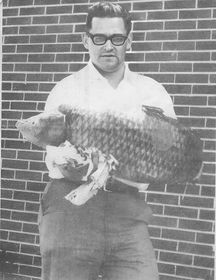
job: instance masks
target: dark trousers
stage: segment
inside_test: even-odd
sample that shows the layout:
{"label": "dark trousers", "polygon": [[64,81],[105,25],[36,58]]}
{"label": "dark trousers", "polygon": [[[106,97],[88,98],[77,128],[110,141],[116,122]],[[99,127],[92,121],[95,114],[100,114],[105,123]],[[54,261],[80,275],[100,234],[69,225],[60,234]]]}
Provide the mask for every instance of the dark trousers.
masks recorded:
{"label": "dark trousers", "polygon": [[42,260],[42,280],[97,280],[99,273],[105,280],[158,280],[158,275],[154,252],[152,246],[149,236],[147,226],[148,221],[151,216],[151,210],[145,203],[140,195],[135,195],[120,193],[106,192],[102,190],[85,204],[81,206],[76,206],[72,204],[63,197],[77,186],[65,180],[54,180],[48,184],[41,205],[42,213],[40,221],[40,240]]}

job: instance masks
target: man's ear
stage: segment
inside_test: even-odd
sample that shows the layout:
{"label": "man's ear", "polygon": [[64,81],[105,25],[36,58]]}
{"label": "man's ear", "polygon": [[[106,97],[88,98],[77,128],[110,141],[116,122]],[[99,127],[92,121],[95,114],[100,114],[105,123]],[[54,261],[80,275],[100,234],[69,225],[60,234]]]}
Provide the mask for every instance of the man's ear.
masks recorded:
{"label": "man's ear", "polygon": [[84,46],[88,51],[89,47],[89,38],[87,34],[86,33],[82,33],[82,41]]}
{"label": "man's ear", "polygon": [[126,43],[126,49],[128,52],[131,48],[132,42],[132,33],[129,33],[128,36]]}

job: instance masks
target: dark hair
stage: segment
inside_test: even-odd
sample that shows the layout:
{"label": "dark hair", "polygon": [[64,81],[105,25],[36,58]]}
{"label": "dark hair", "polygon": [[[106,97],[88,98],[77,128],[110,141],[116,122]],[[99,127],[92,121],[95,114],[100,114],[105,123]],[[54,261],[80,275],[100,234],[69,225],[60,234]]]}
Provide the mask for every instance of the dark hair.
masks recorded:
{"label": "dark hair", "polygon": [[92,19],[95,17],[103,18],[106,17],[119,17],[123,19],[125,27],[127,31],[127,33],[128,35],[131,29],[131,17],[128,11],[124,8],[118,4],[115,4],[107,1],[103,1],[99,3],[97,3],[95,4],[88,9],[88,13],[86,21],[86,27],[88,32],[91,29],[92,25]]}

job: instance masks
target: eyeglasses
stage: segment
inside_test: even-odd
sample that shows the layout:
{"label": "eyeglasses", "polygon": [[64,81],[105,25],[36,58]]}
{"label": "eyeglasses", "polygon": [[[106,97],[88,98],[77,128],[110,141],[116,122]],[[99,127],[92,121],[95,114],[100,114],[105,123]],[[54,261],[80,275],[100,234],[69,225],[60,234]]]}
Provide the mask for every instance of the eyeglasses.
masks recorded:
{"label": "eyeglasses", "polygon": [[120,34],[114,34],[110,36],[107,36],[103,34],[92,34],[88,32],[87,33],[87,34],[92,40],[95,45],[104,45],[109,39],[113,45],[118,46],[122,46],[125,42],[128,37]]}

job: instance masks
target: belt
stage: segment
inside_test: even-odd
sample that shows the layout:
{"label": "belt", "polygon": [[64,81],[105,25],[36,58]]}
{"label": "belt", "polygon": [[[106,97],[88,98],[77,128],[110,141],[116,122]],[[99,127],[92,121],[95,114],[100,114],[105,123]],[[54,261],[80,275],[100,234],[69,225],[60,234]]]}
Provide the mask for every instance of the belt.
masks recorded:
{"label": "belt", "polygon": [[109,192],[120,193],[136,195],[138,194],[138,189],[134,187],[132,187],[126,184],[112,178],[112,177],[110,178],[109,178],[106,185],[103,190]]}

